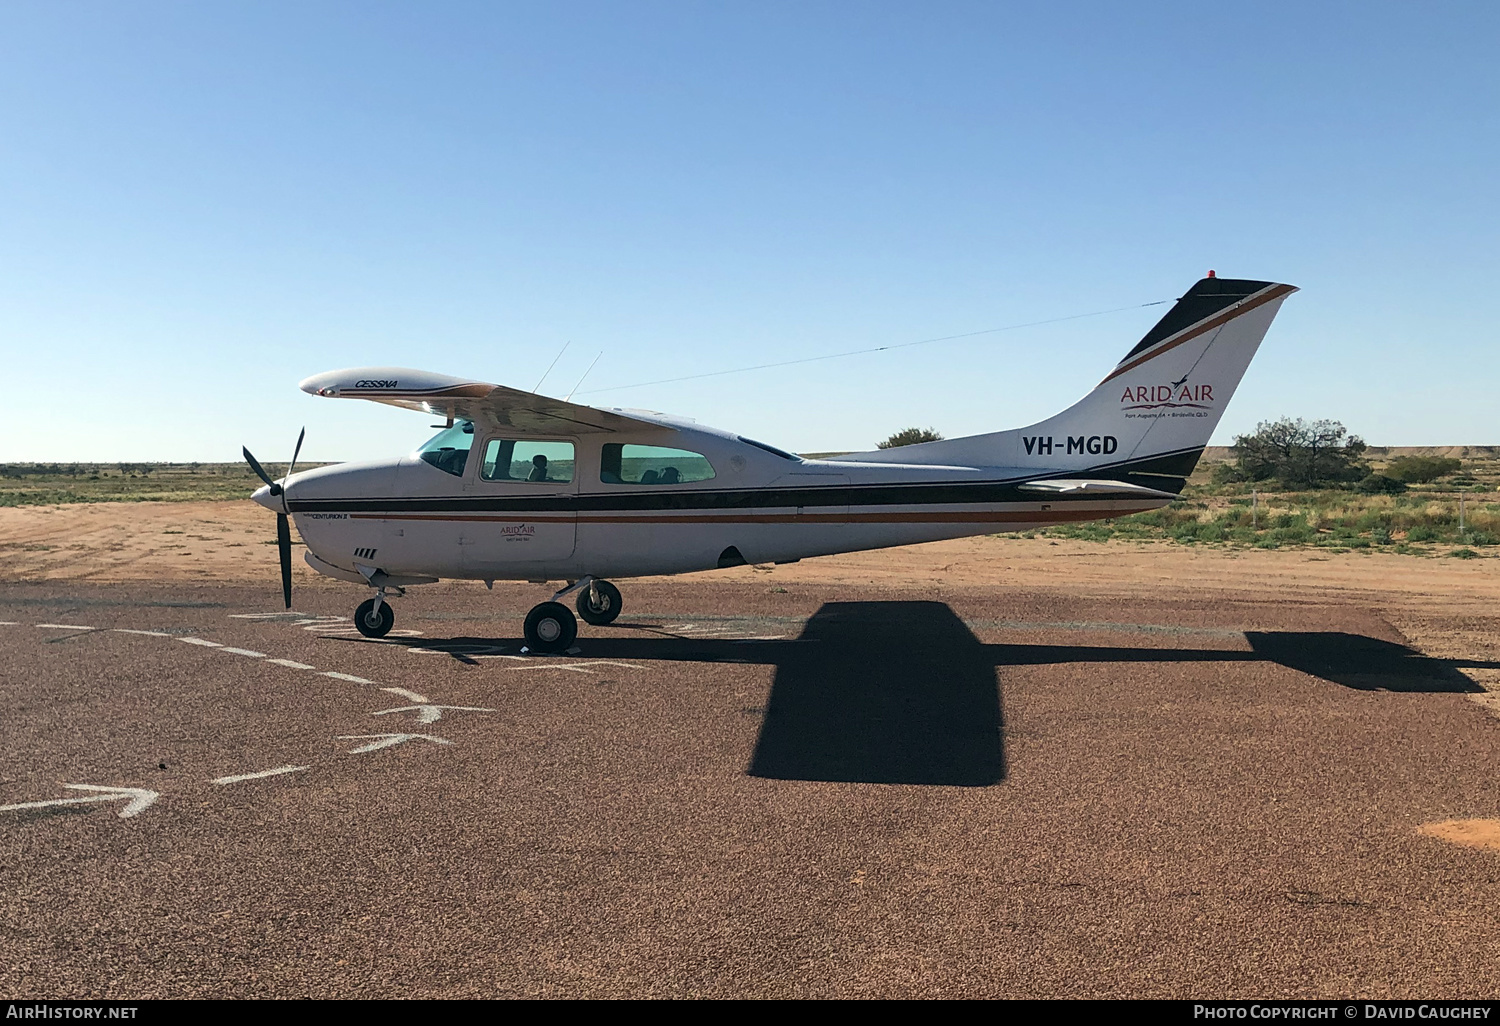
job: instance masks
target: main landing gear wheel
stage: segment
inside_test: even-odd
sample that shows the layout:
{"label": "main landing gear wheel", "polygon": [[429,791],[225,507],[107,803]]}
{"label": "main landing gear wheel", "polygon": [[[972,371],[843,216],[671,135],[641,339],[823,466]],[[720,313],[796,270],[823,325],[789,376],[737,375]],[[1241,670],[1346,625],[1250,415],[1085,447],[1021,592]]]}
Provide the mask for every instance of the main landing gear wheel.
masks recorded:
{"label": "main landing gear wheel", "polygon": [[391,629],[394,622],[394,614],[389,602],[381,601],[377,611],[376,600],[372,598],[358,606],[354,616],[354,623],[360,634],[369,638],[383,638]]}
{"label": "main landing gear wheel", "polygon": [[[582,619],[594,626],[603,626],[615,620],[620,613],[622,606],[622,598],[619,589],[608,581],[594,581],[591,587],[586,587],[579,591],[576,602],[577,610]],[[592,593],[597,589],[598,606],[594,602]]]}
{"label": "main landing gear wheel", "polygon": [[577,635],[577,620],[567,607],[558,602],[544,602],[533,608],[526,617],[524,625],[524,634],[528,647],[534,651],[546,653],[564,653],[573,643]]}

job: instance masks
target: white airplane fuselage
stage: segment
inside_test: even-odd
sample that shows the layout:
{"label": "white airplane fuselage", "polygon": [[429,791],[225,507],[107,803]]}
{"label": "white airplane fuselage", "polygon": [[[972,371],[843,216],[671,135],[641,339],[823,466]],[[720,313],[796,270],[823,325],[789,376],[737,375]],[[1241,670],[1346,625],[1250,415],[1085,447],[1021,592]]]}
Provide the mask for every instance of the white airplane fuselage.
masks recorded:
{"label": "white airplane fuselage", "polygon": [[[457,476],[414,456],[393,460],[331,466],[297,473],[285,483],[287,507],[318,571],[352,581],[366,580],[375,568],[395,583],[416,579],[548,580],[676,574],[750,563],[791,562],[802,558],[1125,515],[1164,506],[1170,497],[1028,494],[1018,484],[1064,472],[785,458],[728,433],[660,416],[660,430],[622,435],[546,435],[548,441],[570,441],[576,454],[570,481],[485,481],[473,454]],[[604,443],[665,446],[699,453],[714,469],[711,481],[650,485],[607,482],[600,466]],[[471,453],[480,453],[491,436],[515,438],[515,432],[478,427]]]}

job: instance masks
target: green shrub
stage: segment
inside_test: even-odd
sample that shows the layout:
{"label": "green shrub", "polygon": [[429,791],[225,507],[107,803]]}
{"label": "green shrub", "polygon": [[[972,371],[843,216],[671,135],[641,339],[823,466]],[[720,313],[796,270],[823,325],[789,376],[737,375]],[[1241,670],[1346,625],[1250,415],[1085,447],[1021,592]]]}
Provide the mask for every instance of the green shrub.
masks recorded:
{"label": "green shrub", "polygon": [[1404,483],[1425,483],[1430,482],[1459,470],[1462,462],[1458,459],[1437,457],[1407,456],[1391,460],[1384,472],[1385,476]]}
{"label": "green shrub", "polygon": [[1393,494],[1404,492],[1407,487],[1405,481],[1379,474],[1371,474],[1358,481],[1356,487],[1359,491],[1369,494]]}

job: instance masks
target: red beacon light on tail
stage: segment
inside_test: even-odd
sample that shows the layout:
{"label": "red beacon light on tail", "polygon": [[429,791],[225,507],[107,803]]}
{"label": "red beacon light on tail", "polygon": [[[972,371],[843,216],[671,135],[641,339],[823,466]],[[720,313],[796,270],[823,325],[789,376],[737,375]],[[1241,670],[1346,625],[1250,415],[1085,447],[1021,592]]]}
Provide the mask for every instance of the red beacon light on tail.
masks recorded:
{"label": "red beacon light on tail", "polygon": [[1211,269],[1207,271],[1206,277],[1211,279],[1216,278],[1216,274],[1215,270]]}

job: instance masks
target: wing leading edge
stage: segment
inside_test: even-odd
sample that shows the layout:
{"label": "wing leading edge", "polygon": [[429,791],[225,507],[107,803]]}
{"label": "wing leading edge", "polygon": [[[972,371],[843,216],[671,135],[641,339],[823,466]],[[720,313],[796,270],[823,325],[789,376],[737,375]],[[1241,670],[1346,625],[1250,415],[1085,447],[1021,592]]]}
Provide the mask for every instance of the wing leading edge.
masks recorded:
{"label": "wing leading edge", "polygon": [[327,397],[364,399],[416,411],[533,433],[562,432],[617,432],[661,425],[608,410],[603,410],[494,384],[406,368],[380,367],[344,369],[311,376],[298,386],[306,393]]}

